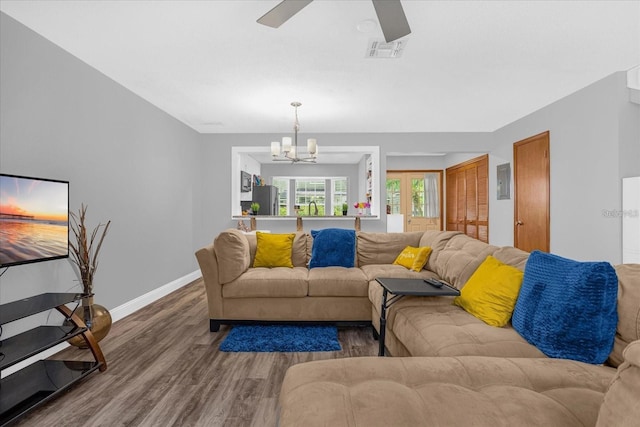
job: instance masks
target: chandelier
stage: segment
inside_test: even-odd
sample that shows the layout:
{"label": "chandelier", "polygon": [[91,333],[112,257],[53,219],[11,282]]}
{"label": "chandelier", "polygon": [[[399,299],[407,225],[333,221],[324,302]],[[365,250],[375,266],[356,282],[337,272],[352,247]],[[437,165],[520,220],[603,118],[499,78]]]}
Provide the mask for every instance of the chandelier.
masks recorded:
{"label": "chandelier", "polygon": [[307,147],[308,157],[299,157],[298,144],[298,132],[300,127],[297,110],[302,104],[299,102],[292,102],[291,104],[295,109],[294,135],[293,142],[291,137],[282,137],[282,145],[277,141],[271,142],[271,153],[273,161],[287,161],[293,163],[301,162],[310,163],[316,163],[318,148],[316,139],[312,138],[307,139]]}

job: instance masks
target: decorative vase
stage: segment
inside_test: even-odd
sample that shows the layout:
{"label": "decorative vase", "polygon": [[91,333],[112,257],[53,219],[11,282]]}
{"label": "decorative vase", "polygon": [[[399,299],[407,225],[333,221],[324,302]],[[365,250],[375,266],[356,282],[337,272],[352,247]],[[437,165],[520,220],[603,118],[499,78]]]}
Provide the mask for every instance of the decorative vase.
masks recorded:
{"label": "decorative vase", "polygon": [[348,211],[347,210],[343,210],[342,213],[343,216],[347,216]]}
{"label": "decorative vase", "polygon": [[[82,319],[92,333],[97,342],[101,341],[109,333],[112,323],[112,319],[108,310],[104,306],[93,303],[93,297],[92,297],[82,299],[82,305],[76,309],[75,314]],[[84,349],[88,347],[82,335],[78,335],[68,340],[68,343],[74,346]]]}

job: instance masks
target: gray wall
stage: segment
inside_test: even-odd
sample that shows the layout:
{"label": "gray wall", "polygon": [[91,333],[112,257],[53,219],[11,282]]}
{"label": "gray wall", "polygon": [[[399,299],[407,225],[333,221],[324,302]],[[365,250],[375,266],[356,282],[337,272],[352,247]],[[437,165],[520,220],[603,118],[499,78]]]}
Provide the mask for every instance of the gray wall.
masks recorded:
{"label": "gray wall", "polygon": [[607,260],[614,263],[621,263],[621,219],[601,215],[603,210],[621,210],[621,178],[640,174],[640,105],[629,102],[625,72],[618,72],[496,131],[493,135],[495,146],[490,152],[490,234],[492,243],[502,245],[513,244],[513,200],[496,200],[495,166],[505,162],[513,162],[513,143],[544,131],[550,130],[551,220],[551,251],[563,256],[585,260]]}
{"label": "gray wall", "polygon": [[[88,205],[88,222],[93,227],[100,221],[112,220],[112,226],[103,246],[95,282],[96,301],[108,308],[113,308],[197,270],[193,249],[194,224],[198,224],[197,189],[200,145],[197,133],[7,16],[0,14],[0,170],[4,173],[70,180],[70,207],[76,211],[82,202]],[[80,290],[71,266],[67,259],[9,268],[0,280],[0,303],[43,292]]]}
{"label": "gray wall", "polygon": [[441,170],[445,169],[445,156],[387,156],[386,160],[387,170]]}

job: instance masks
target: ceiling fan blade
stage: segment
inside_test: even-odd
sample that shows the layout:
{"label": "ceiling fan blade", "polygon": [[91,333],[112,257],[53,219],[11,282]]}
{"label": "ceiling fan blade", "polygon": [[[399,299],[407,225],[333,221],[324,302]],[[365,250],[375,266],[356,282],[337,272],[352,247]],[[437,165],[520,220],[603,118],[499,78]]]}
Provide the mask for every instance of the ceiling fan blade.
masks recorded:
{"label": "ceiling fan blade", "polygon": [[402,6],[400,0],[372,0],[382,30],[386,41],[388,43],[411,33],[409,25]]}
{"label": "ceiling fan blade", "polygon": [[257,22],[270,27],[277,28],[309,4],[312,0],[284,0],[257,20]]}

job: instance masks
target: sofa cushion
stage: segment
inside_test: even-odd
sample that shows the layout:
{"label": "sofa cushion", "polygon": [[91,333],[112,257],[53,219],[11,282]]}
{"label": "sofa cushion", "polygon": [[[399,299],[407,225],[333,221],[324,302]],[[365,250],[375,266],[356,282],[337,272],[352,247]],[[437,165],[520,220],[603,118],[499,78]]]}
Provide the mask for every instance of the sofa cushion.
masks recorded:
{"label": "sofa cushion", "polygon": [[598,417],[596,427],[625,426],[637,426],[640,419],[640,341],[635,341],[627,346],[623,353],[625,362],[619,367],[604,397],[604,401],[600,408]]}
{"label": "sofa cushion", "polygon": [[412,246],[417,247],[424,232],[385,233],[357,232],[357,254],[358,266],[360,267],[372,264],[387,264],[391,265],[396,258],[406,246]]}
{"label": "sofa cushion", "polygon": [[295,267],[307,267],[310,257],[310,253],[307,257],[307,239],[308,235],[301,231],[296,232],[292,248],[292,262]]}
{"label": "sofa cushion", "polygon": [[492,255],[498,248],[463,234],[457,234],[450,238],[443,249],[439,251],[435,264],[432,264],[433,269],[441,278],[460,290],[481,263],[485,260],[488,255]]}
{"label": "sofa cushion", "polygon": [[529,343],[522,337],[509,325],[502,328],[493,327],[480,320],[454,305],[433,305],[427,310],[423,307],[416,306],[410,307],[401,307],[396,310],[392,328],[396,336],[413,356],[450,356],[473,355],[499,357],[545,357],[544,353]]}
{"label": "sofa cushion", "polygon": [[304,297],[308,295],[308,270],[303,267],[286,268],[280,267],[270,269],[261,267],[259,268],[251,268],[235,280],[226,284],[222,288],[222,294],[223,298],[284,297]]}
{"label": "sofa cushion", "polygon": [[513,327],[526,339],[550,357],[579,360],[588,363],[600,364],[605,361],[612,350],[617,321],[616,300],[618,289],[618,279],[612,266],[606,262],[578,262],[555,255],[534,250],[529,257],[525,269],[523,282],[513,315]]}
{"label": "sofa cushion", "polygon": [[513,359],[486,357],[428,357],[392,358],[358,357],[309,362],[295,365],[287,370],[280,392],[279,427],[303,426],[307,427],[326,426],[338,427],[357,426],[377,427],[382,426],[486,426],[497,427],[508,426],[583,427],[595,424],[600,404],[608,383],[615,373],[613,369],[564,360],[534,359]]}
{"label": "sofa cushion", "polygon": [[432,271],[435,271],[434,267],[439,254],[453,236],[463,234],[459,231],[425,231],[421,237],[419,242],[419,246],[427,246],[432,248],[432,252],[426,264],[426,268]]}
{"label": "sofa cushion", "polygon": [[460,295],[454,299],[454,303],[469,313],[492,326],[501,327],[506,325],[511,318],[523,278],[523,273],[516,268],[503,263],[492,256],[488,256],[463,287]]}
{"label": "sofa cushion", "polygon": [[230,229],[222,232],[214,239],[214,249],[218,262],[218,279],[221,285],[235,280],[249,268],[251,260],[250,255],[249,244],[245,236],[240,230]]}
{"label": "sofa cushion", "polygon": [[618,277],[618,293],[617,300],[618,322],[615,337],[613,350],[607,362],[616,368],[623,360],[622,353],[625,347],[632,341],[640,340],[640,264],[623,264],[615,266],[616,273]]}
{"label": "sofa cushion", "polygon": [[312,254],[309,263],[309,268],[336,266],[349,268],[354,267],[355,255],[356,234],[354,230],[335,228],[329,228],[320,230],[311,230],[311,234],[313,238]]}
{"label": "sofa cushion", "polygon": [[256,232],[257,246],[255,258],[253,263],[253,267],[264,267],[268,268],[281,267],[293,268],[291,257],[293,244],[295,233],[281,234],[276,234]]}
{"label": "sofa cushion", "polygon": [[524,271],[528,257],[529,257],[530,253],[517,248],[506,246],[505,247],[501,247],[494,252],[492,256],[500,261],[505,264],[515,267],[521,271]]}
{"label": "sofa cushion", "polygon": [[309,270],[308,278],[309,286],[309,296],[356,296],[360,297],[368,295],[368,280],[364,273],[359,268],[331,267],[323,267],[321,268],[314,268]]}
{"label": "sofa cushion", "polygon": [[396,258],[393,263],[393,265],[400,265],[410,270],[417,272],[421,271],[425,265],[432,250],[430,247],[417,247],[407,246]]}

